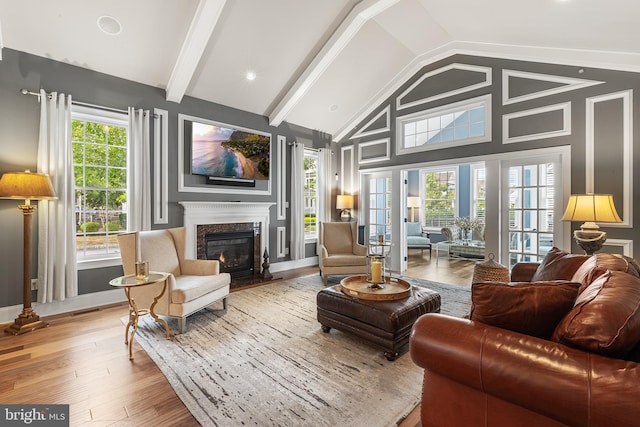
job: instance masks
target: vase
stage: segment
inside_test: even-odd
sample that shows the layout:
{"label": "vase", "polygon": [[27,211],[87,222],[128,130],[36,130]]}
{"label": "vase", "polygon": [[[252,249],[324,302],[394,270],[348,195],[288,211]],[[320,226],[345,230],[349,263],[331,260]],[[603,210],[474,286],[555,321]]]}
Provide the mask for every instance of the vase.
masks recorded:
{"label": "vase", "polygon": [[464,244],[468,245],[472,239],[472,230],[468,229],[464,229],[462,230],[461,231],[461,237],[463,244]]}

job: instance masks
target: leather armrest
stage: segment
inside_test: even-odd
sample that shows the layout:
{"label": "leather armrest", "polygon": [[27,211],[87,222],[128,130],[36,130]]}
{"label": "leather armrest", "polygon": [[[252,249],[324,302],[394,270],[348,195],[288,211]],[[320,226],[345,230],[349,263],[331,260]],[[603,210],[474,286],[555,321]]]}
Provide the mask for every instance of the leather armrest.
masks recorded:
{"label": "leather armrest", "polygon": [[634,425],[640,415],[637,402],[640,397],[640,370],[637,363],[603,357],[556,343],[467,320],[439,314],[425,314],[415,323],[411,334],[410,347],[411,356],[416,364],[430,371],[498,398],[539,413],[569,425]]}
{"label": "leather armrest", "polygon": [[208,275],[215,275],[219,274],[219,262],[216,260],[185,259],[184,259],[180,262],[181,273],[184,275],[205,276]]}
{"label": "leather armrest", "polygon": [[520,262],[515,264],[512,268],[511,273],[511,282],[530,282],[538,267],[540,263],[528,262]]}

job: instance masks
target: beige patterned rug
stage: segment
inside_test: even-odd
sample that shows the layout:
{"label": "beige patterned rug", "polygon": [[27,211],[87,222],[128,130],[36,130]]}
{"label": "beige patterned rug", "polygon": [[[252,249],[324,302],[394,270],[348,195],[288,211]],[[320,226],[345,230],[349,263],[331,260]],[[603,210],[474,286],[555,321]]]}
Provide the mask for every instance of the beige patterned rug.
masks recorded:
{"label": "beige patterned rug", "polygon": [[[316,319],[316,293],[324,287],[320,276],[314,275],[274,283],[233,293],[229,297],[228,311],[206,309],[189,317],[186,333],[165,341],[163,330],[148,317],[142,318],[136,339],[159,367],[192,414],[203,426],[234,426],[239,425],[274,426],[394,426],[414,408],[420,398],[422,370],[413,364],[408,352],[404,351],[395,362],[386,361],[380,349],[352,336],[332,329],[330,334],[323,333]],[[414,284],[426,286],[442,294],[442,312],[459,316],[466,314],[469,306],[469,289],[411,279]],[[177,331],[177,322],[170,320],[172,332]]]}

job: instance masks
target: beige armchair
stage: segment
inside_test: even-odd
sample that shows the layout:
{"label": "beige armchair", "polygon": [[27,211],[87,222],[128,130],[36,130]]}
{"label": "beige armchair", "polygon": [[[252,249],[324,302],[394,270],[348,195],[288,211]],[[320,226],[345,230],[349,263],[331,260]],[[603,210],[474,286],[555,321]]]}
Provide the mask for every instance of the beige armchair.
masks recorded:
{"label": "beige armchair", "polygon": [[328,275],[367,274],[367,247],[357,243],[357,224],[354,222],[321,222],[319,230],[319,264],[320,272],[326,284]]}
{"label": "beige armchair", "polygon": [[[118,234],[122,262],[125,275],[135,274],[135,264],[137,260],[149,261],[149,270],[170,273],[165,293],[159,300],[154,310],[156,314],[177,318],[179,322],[179,333],[184,332],[187,316],[221,299],[226,311],[231,279],[229,273],[219,273],[219,264],[217,260],[203,260],[185,259],[185,227]],[[149,307],[160,291],[163,282],[156,284],[132,289],[132,295],[137,304],[142,307]]]}

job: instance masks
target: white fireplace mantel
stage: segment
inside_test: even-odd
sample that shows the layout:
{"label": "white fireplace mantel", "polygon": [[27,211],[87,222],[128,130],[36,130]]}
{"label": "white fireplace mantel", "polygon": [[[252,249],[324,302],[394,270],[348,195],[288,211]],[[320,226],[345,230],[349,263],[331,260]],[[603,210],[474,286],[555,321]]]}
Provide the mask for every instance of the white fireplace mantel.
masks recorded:
{"label": "white fireplace mantel", "polygon": [[260,223],[261,235],[261,256],[269,244],[270,208],[276,203],[268,202],[196,202],[180,201],[179,204],[183,206],[184,210],[184,227],[186,228],[185,245],[185,255],[189,258],[197,258],[197,243],[196,238],[198,225],[237,223]]}

